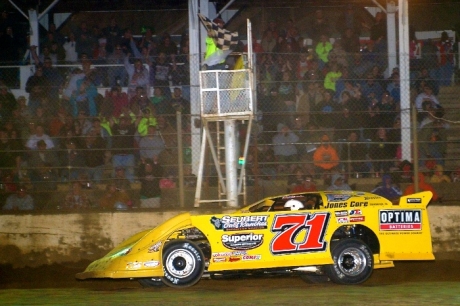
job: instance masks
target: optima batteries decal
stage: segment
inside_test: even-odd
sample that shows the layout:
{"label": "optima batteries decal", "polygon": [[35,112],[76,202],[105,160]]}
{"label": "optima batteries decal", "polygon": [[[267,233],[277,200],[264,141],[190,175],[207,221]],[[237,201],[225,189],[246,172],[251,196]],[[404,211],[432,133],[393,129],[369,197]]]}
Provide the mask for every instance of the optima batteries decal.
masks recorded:
{"label": "optima batteries decal", "polygon": [[379,210],[379,220],[380,222],[379,227],[381,231],[396,231],[417,230],[421,230],[421,210]]}

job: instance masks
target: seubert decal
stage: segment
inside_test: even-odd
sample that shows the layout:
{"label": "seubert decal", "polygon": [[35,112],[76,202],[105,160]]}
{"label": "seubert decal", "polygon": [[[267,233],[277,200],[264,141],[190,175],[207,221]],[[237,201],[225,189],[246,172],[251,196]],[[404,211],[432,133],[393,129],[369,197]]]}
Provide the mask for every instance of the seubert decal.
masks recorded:
{"label": "seubert decal", "polygon": [[268,219],[268,215],[260,215],[238,216],[231,216],[227,215],[220,218],[216,218],[218,217],[213,216],[210,221],[218,231],[219,230],[229,231],[246,230],[263,229],[267,229]]}

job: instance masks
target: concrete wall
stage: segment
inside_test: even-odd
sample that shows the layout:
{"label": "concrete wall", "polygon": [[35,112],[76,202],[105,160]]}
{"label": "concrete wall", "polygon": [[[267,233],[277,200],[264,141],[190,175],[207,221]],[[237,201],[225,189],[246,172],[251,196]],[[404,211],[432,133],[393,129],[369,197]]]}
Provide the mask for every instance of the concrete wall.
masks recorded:
{"label": "concrete wall", "polygon": [[[157,225],[180,212],[176,210],[165,212],[139,211],[121,212],[89,212],[62,214],[57,213],[45,214],[0,215],[0,264],[9,264],[15,267],[29,266],[33,267],[53,263],[76,262],[82,260],[94,260],[104,255],[113,247],[133,234]],[[429,213],[433,240],[433,245],[437,258],[454,258],[460,251],[460,206],[442,206],[430,205],[428,209]],[[216,213],[218,211],[200,210],[194,213]]]}

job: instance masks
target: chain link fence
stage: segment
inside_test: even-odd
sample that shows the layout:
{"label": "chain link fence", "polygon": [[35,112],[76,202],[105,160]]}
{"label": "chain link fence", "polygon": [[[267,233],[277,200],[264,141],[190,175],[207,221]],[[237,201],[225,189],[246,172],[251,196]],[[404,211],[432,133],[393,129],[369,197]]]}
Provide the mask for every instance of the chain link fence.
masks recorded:
{"label": "chain link fence", "polygon": [[[142,205],[142,199],[157,198],[168,189],[177,190],[179,167],[183,170],[185,186],[194,191],[196,178],[193,173],[197,166],[196,154],[200,151],[201,101],[194,99],[193,90],[199,90],[196,84],[190,84],[189,65],[200,63],[199,56],[178,55],[173,59],[161,55],[138,61],[134,59],[125,64],[111,64],[85,59],[78,65],[53,64],[45,60],[42,66],[0,67],[0,75],[3,81],[0,94],[2,127],[1,134],[2,206],[9,194],[25,186],[36,198],[36,207],[95,207],[123,202],[127,207]],[[249,153],[246,160],[247,184],[256,187],[269,180],[285,182],[287,192],[303,177],[308,176],[327,187],[333,174],[340,173],[347,179],[360,178],[367,179],[391,173],[398,182],[410,180],[414,163],[403,159],[401,135],[417,131],[412,138],[412,146],[420,158],[416,161],[423,170],[433,173],[442,165],[447,176],[456,179],[458,165],[456,126],[458,114],[455,61],[453,50],[443,53],[439,45],[423,46],[427,50],[436,48],[436,53],[422,52],[410,58],[410,80],[401,80],[398,67],[388,67],[388,55],[364,46],[359,53],[346,53],[337,41],[326,55],[313,47],[294,53],[256,53],[256,69],[255,124],[250,132],[246,121],[237,124],[241,149],[246,134],[251,133]],[[410,82],[410,102],[415,120],[400,115],[411,110],[401,108],[401,88],[401,82]],[[204,183],[210,187],[217,186],[217,173],[207,150]],[[81,205],[79,199],[82,188],[100,191]],[[227,98],[243,98],[251,93],[232,91],[234,85],[228,88]],[[238,60],[237,56],[226,60],[230,70]],[[214,98],[210,97],[203,107],[211,107]],[[126,198],[116,192],[128,190]],[[23,88],[29,95],[18,96]],[[174,198],[170,205],[179,205]],[[52,199],[61,190],[60,197]]]}

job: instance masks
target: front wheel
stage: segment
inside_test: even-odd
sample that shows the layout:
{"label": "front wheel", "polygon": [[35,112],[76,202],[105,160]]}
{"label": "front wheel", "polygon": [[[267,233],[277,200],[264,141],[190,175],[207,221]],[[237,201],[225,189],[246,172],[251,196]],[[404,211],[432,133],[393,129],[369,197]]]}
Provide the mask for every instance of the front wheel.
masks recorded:
{"label": "front wheel", "polygon": [[173,240],[164,247],[163,256],[163,265],[164,275],[163,282],[167,285],[173,287],[187,287],[192,286],[200,280],[203,274],[205,266],[205,258],[200,248],[193,242],[186,240]]}
{"label": "front wheel", "polygon": [[373,265],[374,265],[372,252],[366,244],[360,240],[356,239],[343,239],[331,246],[331,251],[334,263],[334,264],[326,266],[325,269],[326,273],[333,282],[341,284],[359,284],[367,280],[371,275],[373,271]]}

